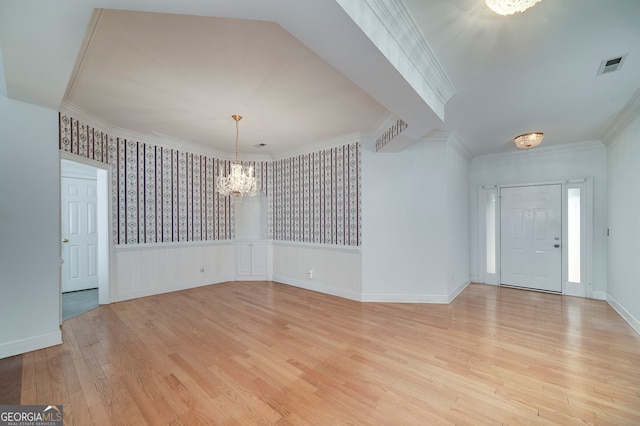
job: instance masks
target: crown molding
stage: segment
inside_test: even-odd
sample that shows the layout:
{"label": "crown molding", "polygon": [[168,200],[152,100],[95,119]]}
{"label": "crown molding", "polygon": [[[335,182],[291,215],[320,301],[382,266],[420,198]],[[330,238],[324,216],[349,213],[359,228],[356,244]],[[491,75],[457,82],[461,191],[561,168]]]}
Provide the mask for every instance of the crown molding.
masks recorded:
{"label": "crown molding", "polygon": [[391,126],[401,119],[399,118],[389,111],[387,111],[385,115],[378,121],[370,133],[371,133],[371,136],[374,140],[378,138],[388,130]]}
{"label": "crown molding", "polygon": [[[81,122],[107,134],[112,137],[135,141],[182,151],[187,151],[194,154],[208,156],[223,160],[235,160],[235,154],[204,147],[182,139],[159,133],[152,134],[148,134],[127,129],[116,127],[81,108],[69,102],[64,101],[59,108],[59,112],[68,115]],[[242,155],[241,161],[271,161],[271,156],[267,154],[255,154],[251,155]]]}
{"label": "crown molding", "polygon": [[[223,160],[235,160],[234,154],[203,147],[188,141],[159,133],[148,134],[127,129],[115,127],[77,106],[68,102],[62,102],[60,112],[108,134],[108,136],[140,142],[212,157]],[[281,152],[276,155],[262,154],[245,154],[241,155],[240,161],[272,161],[346,145],[354,143],[369,143],[373,137],[367,132],[355,132],[307,145],[296,149]]]}
{"label": "crown molding", "polygon": [[58,109],[60,113],[68,115],[81,122],[107,134],[112,134],[113,126],[109,123],[93,115],[87,111],[67,101],[63,101]]}
{"label": "crown molding", "polygon": [[640,89],[637,89],[636,91],[630,99],[609,125],[602,135],[601,140],[607,145],[613,142],[636,118],[640,116]]}
{"label": "crown molding", "polygon": [[282,152],[272,156],[272,160],[275,161],[289,158],[310,153],[343,146],[355,143],[369,143],[371,140],[371,134],[367,132],[352,132],[354,133],[347,134],[315,143],[306,145],[300,148]]}
{"label": "crown molding", "polygon": [[86,55],[92,42],[94,34],[102,15],[104,9],[100,8],[95,8],[92,13],[75,62],[63,97],[63,103],[65,103],[69,97],[71,88],[75,85],[75,81],[84,61]]}
{"label": "crown molding", "polygon": [[425,143],[435,143],[437,142],[444,143],[449,146],[469,164],[470,164],[474,157],[472,153],[461,138],[454,131],[436,130],[438,129],[432,131],[422,139]]}
{"label": "crown molding", "polygon": [[580,142],[554,146],[546,147],[539,147],[532,150],[522,150],[502,153],[481,155],[473,158],[471,162],[475,164],[482,163],[490,163],[506,161],[524,157],[530,158],[543,158],[560,154],[578,152],[583,152],[587,150],[602,150],[606,148],[601,140],[590,140],[588,141]]}
{"label": "crown molding", "polygon": [[388,0],[337,0],[338,3],[403,77],[435,113],[440,119],[444,120],[445,105],[455,93],[455,88],[436,56],[428,44],[415,21],[403,2]]}
{"label": "crown molding", "polygon": [[451,131],[449,136],[447,139],[447,143],[470,165],[474,157],[473,153],[471,151],[457,133]]}

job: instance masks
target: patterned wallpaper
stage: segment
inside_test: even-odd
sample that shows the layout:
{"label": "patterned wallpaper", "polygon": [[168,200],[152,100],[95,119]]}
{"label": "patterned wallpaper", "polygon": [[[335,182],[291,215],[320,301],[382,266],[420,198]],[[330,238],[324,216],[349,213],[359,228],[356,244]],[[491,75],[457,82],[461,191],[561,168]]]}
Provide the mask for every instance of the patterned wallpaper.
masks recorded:
{"label": "patterned wallpaper", "polygon": [[376,143],[376,151],[378,151],[390,142],[403,131],[409,126],[402,120],[397,120],[390,128],[379,137],[377,138]]}
{"label": "patterned wallpaper", "polygon": [[[211,157],[117,137],[98,130],[67,115],[60,113],[59,149],[74,154],[110,165],[112,170],[112,206],[113,240],[115,244],[134,244],[191,241],[224,240],[234,239],[234,206],[230,197],[220,196],[214,189],[214,180],[220,169],[228,171],[232,162]],[[274,240],[357,246],[361,244],[361,176],[360,143],[355,143],[273,162],[246,162],[254,166],[259,187],[264,189],[267,196],[267,209],[268,237]]]}
{"label": "patterned wallpaper", "polygon": [[273,191],[272,202],[272,239],[277,240],[325,244],[357,246],[361,245],[361,165],[360,142],[276,161],[271,166]]}

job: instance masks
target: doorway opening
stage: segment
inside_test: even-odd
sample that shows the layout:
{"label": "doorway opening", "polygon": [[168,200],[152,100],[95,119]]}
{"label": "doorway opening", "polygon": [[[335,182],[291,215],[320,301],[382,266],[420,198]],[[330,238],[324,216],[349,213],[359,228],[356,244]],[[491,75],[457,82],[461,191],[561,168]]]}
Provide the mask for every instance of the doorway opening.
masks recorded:
{"label": "doorway opening", "polygon": [[592,286],[593,264],[593,179],[589,177],[562,181],[509,185],[480,186],[478,192],[478,244],[480,281],[489,284],[514,286],[589,298],[594,297]]}
{"label": "doorway opening", "polygon": [[95,308],[100,304],[110,304],[109,277],[109,250],[108,199],[109,190],[108,169],[62,155],[60,168],[61,190],[61,306],[60,322]]}

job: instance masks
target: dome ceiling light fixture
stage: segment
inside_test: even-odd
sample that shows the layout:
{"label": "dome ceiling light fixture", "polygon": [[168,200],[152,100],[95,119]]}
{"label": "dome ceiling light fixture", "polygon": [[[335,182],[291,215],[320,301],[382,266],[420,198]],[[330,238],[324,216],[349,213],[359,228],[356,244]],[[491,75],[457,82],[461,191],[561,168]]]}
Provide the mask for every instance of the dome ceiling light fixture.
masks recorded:
{"label": "dome ceiling light fixture", "polygon": [[541,142],[544,136],[543,132],[530,132],[532,133],[527,133],[516,136],[513,140],[517,148],[522,149],[529,149],[538,146]]}
{"label": "dome ceiling light fixture", "polygon": [[536,4],[542,0],[485,0],[486,5],[492,10],[496,13],[504,16],[513,14],[519,12],[523,12],[528,9],[532,7]]}
{"label": "dome ceiling light fixture", "polygon": [[236,125],[235,156],[235,162],[231,164],[231,170],[229,175],[225,176],[222,169],[216,181],[216,191],[225,196],[230,195],[234,197],[253,196],[257,194],[257,183],[253,168],[252,166],[246,167],[238,160],[238,122],[242,119],[241,115],[235,114],[231,116],[235,121]]}

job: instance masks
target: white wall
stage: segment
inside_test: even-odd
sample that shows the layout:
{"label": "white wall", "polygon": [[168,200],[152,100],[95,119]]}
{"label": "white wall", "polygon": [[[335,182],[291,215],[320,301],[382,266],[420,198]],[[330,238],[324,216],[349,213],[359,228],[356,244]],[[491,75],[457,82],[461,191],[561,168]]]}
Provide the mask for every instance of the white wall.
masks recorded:
{"label": "white wall", "polygon": [[475,157],[471,164],[470,185],[470,215],[471,243],[470,274],[475,279],[480,276],[479,265],[478,193],[478,188],[484,185],[497,185],[539,183],[565,180],[575,178],[593,177],[593,199],[594,203],[593,220],[594,249],[593,258],[593,291],[603,295],[607,288],[607,162],[605,145],[598,141],[593,141],[552,148],[538,148],[533,150]]}
{"label": "white wall", "polygon": [[235,246],[230,242],[219,242],[199,243],[188,243],[126,245],[116,246],[112,257],[111,300],[118,301],[130,299],[234,280],[235,276]]}
{"label": "white wall", "polygon": [[259,191],[254,197],[243,197],[235,200],[234,212],[235,216],[235,238],[240,240],[245,239],[267,239],[267,198],[263,191]]}
{"label": "white wall", "polygon": [[[466,180],[468,167],[462,164],[454,151],[449,151],[446,140],[438,141],[421,141],[398,153],[376,153],[368,147],[363,147],[362,180],[363,216],[363,241],[362,250],[363,300],[447,303],[455,296],[454,288],[466,285],[468,274],[467,226],[468,220],[468,210],[451,212],[467,203],[468,196]],[[459,256],[458,250],[467,251],[454,260],[451,255]],[[448,190],[462,192],[458,194],[447,194]]]}
{"label": "white wall", "polygon": [[621,314],[640,334],[640,286],[638,282],[640,278],[640,193],[638,186],[640,179],[640,117],[637,117],[608,147],[609,226],[610,230],[608,259],[609,265],[608,272],[608,300]]}
{"label": "white wall", "polygon": [[470,253],[469,238],[469,174],[470,164],[453,146],[458,143],[452,135],[447,143],[446,156],[447,175],[446,180],[447,218],[447,236],[445,241],[447,245],[448,263],[447,292],[450,301],[469,284],[469,257]]}
{"label": "white wall", "polygon": [[[361,275],[362,267],[360,249],[337,246],[325,246],[302,243],[292,243],[273,241],[273,280],[279,282],[355,300],[361,300],[362,279]],[[309,269],[313,270],[312,278],[307,277]]]}
{"label": "white wall", "polygon": [[61,301],[60,282],[60,223],[58,135],[57,112],[15,101],[0,95],[0,358],[61,343],[61,334],[59,326]]}

